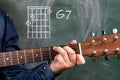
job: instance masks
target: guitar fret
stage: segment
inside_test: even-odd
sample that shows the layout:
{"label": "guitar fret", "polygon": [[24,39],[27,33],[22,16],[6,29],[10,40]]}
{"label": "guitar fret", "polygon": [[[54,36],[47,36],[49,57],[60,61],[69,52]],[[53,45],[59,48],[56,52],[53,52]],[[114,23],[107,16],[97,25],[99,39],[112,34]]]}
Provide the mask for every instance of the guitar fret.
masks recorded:
{"label": "guitar fret", "polygon": [[33,62],[35,62],[35,58],[33,54],[33,49],[31,49],[32,53]]}
{"label": "guitar fret", "polygon": [[16,51],[17,57],[17,61],[19,65],[20,63],[18,53],[18,51]]}
{"label": "guitar fret", "polygon": [[42,49],[40,47],[40,51],[41,61],[43,61]]}
{"label": "guitar fret", "polygon": [[4,65],[4,61],[3,54],[0,54],[0,66],[3,67]]}
{"label": "guitar fret", "polygon": [[26,57],[26,51],[24,49],[24,53],[25,63],[27,63],[27,58],[26,60],[27,55]]}
{"label": "guitar fret", "polygon": [[52,60],[51,53],[51,47],[49,47],[49,54],[50,60]]}
{"label": "guitar fret", "polygon": [[82,54],[81,43],[78,44],[79,52],[82,56]]}
{"label": "guitar fret", "polygon": [[5,53],[3,53],[4,62],[4,66],[6,66],[5,55]]}
{"label": "guitar fret", "polygon": [[9,52],[10,54],[11,65],[13,65],[12,59],[11,52]]}

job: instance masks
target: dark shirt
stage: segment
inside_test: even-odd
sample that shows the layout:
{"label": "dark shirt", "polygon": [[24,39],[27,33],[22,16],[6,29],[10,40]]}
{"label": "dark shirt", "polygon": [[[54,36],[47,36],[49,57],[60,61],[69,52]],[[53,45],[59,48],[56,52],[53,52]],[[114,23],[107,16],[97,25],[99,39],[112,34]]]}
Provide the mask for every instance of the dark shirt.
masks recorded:
{"label": "dark shirt", "polygon": [[[0,80],[52,80],[54,76],[54,74],[51,70],[49,66],[48,62],[44,62],[34,68],[30,69],[26,69],[23,64],[22,66],[21,64],[9,67],[6,67],[0,68]],[[6,52],[10,51],[19,50],[20,48],[18,46],[18,41],[19,37],[17,32],[15,28],[15,26],[12,20],[4,11],[0,9],[0,52]],[[2,79],[2,75],[3,77],[5,79]]]}

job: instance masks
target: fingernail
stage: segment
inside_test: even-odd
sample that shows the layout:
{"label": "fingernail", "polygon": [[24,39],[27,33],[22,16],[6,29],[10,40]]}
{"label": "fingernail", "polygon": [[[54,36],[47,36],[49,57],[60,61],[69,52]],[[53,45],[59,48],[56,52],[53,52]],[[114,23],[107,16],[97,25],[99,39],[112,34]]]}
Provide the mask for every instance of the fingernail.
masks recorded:
{"label": "fingernail", "polygon": [[57,47],[55,46],[54,45],[53,50],[56,50]]}
{"label": "fingernail", "polygon": [[76,44],[78,42],[75,40],[73,40],[69,43],[72,44]]}
{"label": "fingernail", "polygon": [[78,40],[74,40],[72,41],[76,43],[77,41]]}

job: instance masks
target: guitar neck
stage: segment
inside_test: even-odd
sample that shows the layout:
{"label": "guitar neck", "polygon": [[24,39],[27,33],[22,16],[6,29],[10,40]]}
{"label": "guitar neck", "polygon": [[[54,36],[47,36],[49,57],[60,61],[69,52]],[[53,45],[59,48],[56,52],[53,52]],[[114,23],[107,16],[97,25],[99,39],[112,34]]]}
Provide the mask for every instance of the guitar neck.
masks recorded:
{"label": "guitar neck", "polygon": [[[109,55],[120,55],[120,34],[112,34],[114,35],[103,36],[96,38],[92,38],[80,43],[76,44],[68,45],[69,46],[78,54],[80,53],[81,54],[84,56],[95,57],[95,58],[99,56],[103,56],[107,57]],[[18,51],[8,52],[4,52],[0,53],[0,67],[10,66],[13,65],[20,64],[24,64],[38,62],[52,60],[55,56],[56,54],[57,56],[57,52],[54,51],[52,45],[51,47],[47,47],[35,49],[22,50]],[[65,46],[66,45],[61,45],[61,47]]]}
{"label": "guitar neck", "polygon": [[[13,66],[11,65],[21,64],[36,63],[34,62],[48,61],[53,59],[57,53],[57,52],[54,51],[52,45],[51,47],[47,47],[35,49],[22,50],[10,52],[4,52],[0,53],[0,67]],[[76,51],[76,53],[79,53],[79,49],[77,44],[73,45],[68,45]],[[61,45],[61,47],[64,46],[66,45]]]}

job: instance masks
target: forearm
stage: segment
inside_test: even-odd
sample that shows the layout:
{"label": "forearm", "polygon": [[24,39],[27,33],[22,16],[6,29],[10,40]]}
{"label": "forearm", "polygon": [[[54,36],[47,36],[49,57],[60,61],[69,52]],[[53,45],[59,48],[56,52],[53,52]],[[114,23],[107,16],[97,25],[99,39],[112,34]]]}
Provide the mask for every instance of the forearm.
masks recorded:
{"label": "forearm", "polygon": [[14,67],[3,69],[3,73],[4,73],[6,79],[4,80],[53,80],[53,79],[55,75],[51,70],[49,66],[48,62],[43,62],[45,63],[42,63],[36,67],[32,69],[25,69],[24,67],[20,68],[22,67],[18,68],[19,67],[16,68]]}

